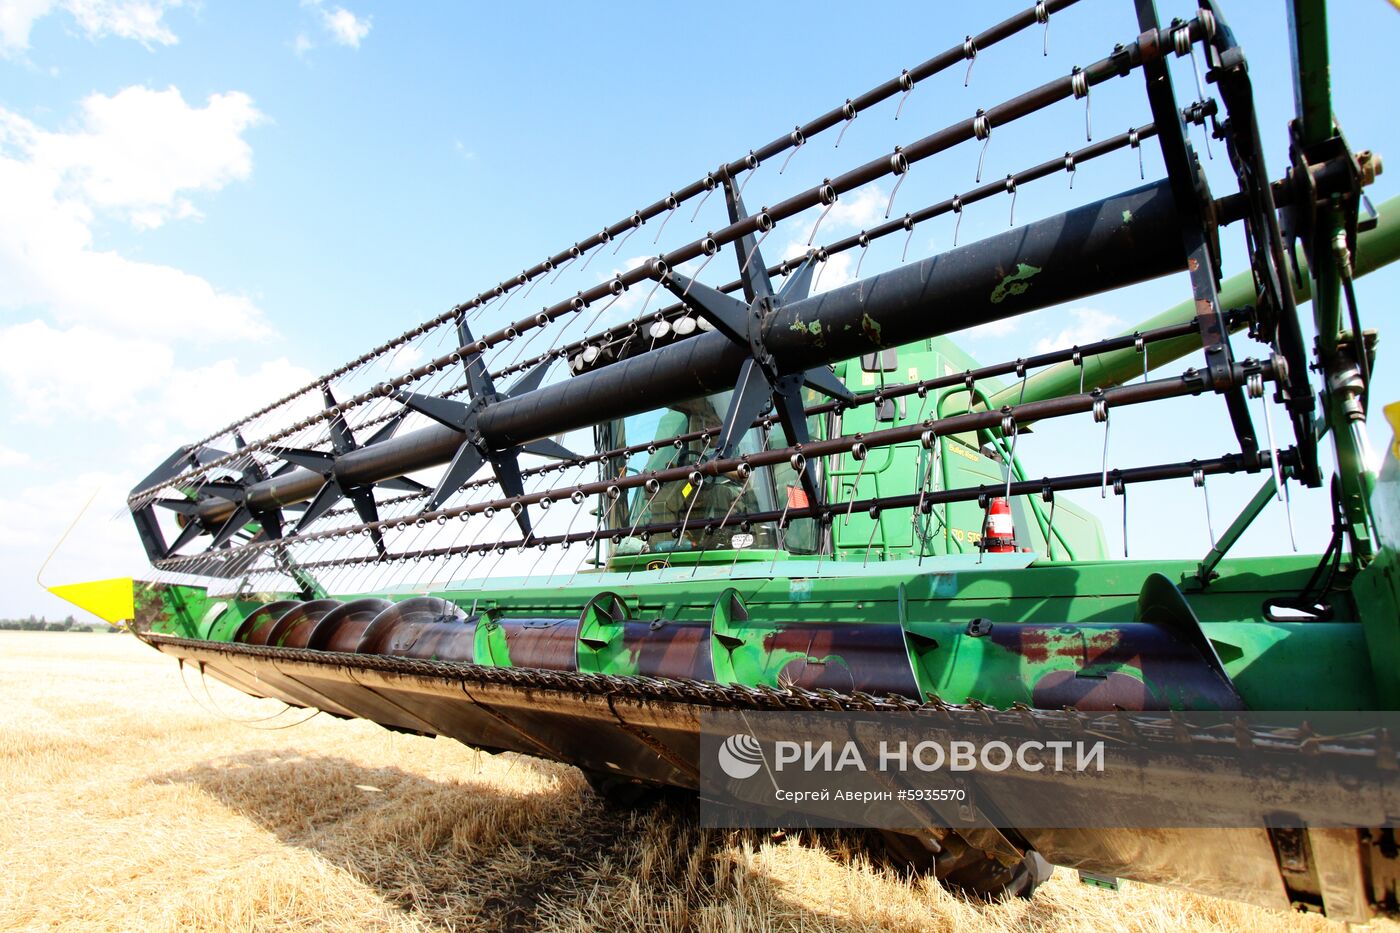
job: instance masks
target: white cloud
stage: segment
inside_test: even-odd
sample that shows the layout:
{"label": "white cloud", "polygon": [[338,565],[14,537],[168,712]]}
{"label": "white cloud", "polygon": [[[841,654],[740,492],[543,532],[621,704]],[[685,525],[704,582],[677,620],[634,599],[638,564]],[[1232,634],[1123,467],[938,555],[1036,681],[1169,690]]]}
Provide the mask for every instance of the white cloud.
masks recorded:
{"label": "white cloud", "polygon": [[136,40],[148,46],[152,43],[174,44],[179,40],[162,21],[166,10],[181,5],[181,0],[65,0],[63,6],[73,17],[91,39],[107,35]]}
{"label": "white cloud", "polygon": [[203,108],[188,106],[177,87],[159,91],[133,85],[112,96],[94,94],[82,101],[81,130],[67,133],[46,133],[16,115],[6,114],[11,139],[35,165],[58,176],[67,190],[75,187],[91,205],[149,215],[157,225],[169,215],[190,216],[193,207],[179,197],[184,190],[218,190],[231,181],[247,179],[252,169],[251,149],[242,134],[264,118],[247,95],[237,92],[212,95]]}
{"label": "white cloud", "polygon": [[[228,348],[272,333],[261,312],[247,297],[221,290],[203,278],[169,265],[137,261],[96,243],[97,228],[117,223],[140,230],[197,216],[196,199],[251,176],[252,153],[244,134],[262,118],[246,94],[217,94],[202,103],[187,103],[178,90],[131,87],[109,96],[97,93],[82,101],[70,124],[55,130],[0,107],[0,349],[0,391],[10,402],[0,420],[6,446],[0,448],[0,515],[0,589],[7,597],[0,613],[40,607],[33,574],[83,498],[100,484],[104,494],[57,556],[45,579],[56,582],[143,571],[146,562],[128,520],[107,520],[121,511],[123,494],[173,448],[311,381],[313,374],[283,358],[268,359]],[[320,406],[314,395],[279,412]],[[43,479],[24,487],[32,474]]]}
{"label": "white cloud", "polygon": [[156,417],[172,428],[199,430],[221,425],[311,381],[314,374],[280,357],[244,373],[228,358],[196,367],[186,367],[169,340],[119,336],[82,325],[62,330],[37,320],[0,329],[0,342],[7,350],[0,358],[0,382],[12,403],[11,416],[16,422],[37,424],[99,422],[119,425],[140,424],[144,433],[150,430]]}
{"label": "white cloud", "polygon": [[[227,424],[311,382],[317,375],[282,356],[245,370],[233,359],[224,359],[193,369],[174,369],[162,383],[158,407],[171,413],[180,427],[202,431]],[[319,396],[314,392],[283,409],[288,412],[297,411],[303,417],[322,408]]]}
{"label": "white cloud", "polygon": [[851,232],[868,228],[884,221],[884,213],[888,200],[888,195],[878,183],[872,183],[839,197],[818,232],[826,233],[829,228],[836,231]]}
{"label": "white cloud", "polygon": [[180,6],[183,0],[57,0],[4,0],[0,5],[0,53],[11,55],[25,51],[29,46],[30,33],[35,22],[57,9],[65,11],[90,40],[95,40],[108,35],[139,41],[148,48],[155,44],[170,45],[178,42],[178,38],[164,22],[164,14],[170,9]]}
{"label": "white cloud", "polygon": [[1015,317],[1011,317],[993,321],[973,327],[962,332],[963,337],[974,340],[1005,337],[1016,331],[1023,324]]}
{"label": "white cloud", "polygon": [[7,0],[0,4],[0,49],[10,55],[28,48],[30,32],[35,21],[49,13],[54,0]]}
{"label": "white cloud", "polygon": [[1092,308],[1072,308],[1068,313],[1073,322],[1054,335],[1037,341],[1036,353],[1044,353],[1052,350],[1084,345],[1113,335],[1126,328],[1126,322],[1115,315]]}
{"label": "white cloud", "polygon": [[259,310],[244,296],[221,292],[205,280],[169,266],[134,261],[94,246],[93,227],[102,216],[113,216],[141,229],[199,215],[190,197],[194,192],[214,191],[251,175],[252,157],[243,133],[262,118],[250,99],[242,93],[214,94],[202,108],[188,105],[176,87],[161,91],[132,86],[110,97],[96,93],[83,101],[76,130],[52,133],[0,107],[0,203],[7,205],[0,219],[0,310],[46,311],[62,324],[101,324],[123,332],[148,334],[179,327],[211,340],[262,337],[270,333]]}
{"label": "white cloud", "polygon": [[85,416],[95,419],[125,421],[132,415],[133,401],[140,395],[155,389],[174,366],[174,350],[158,341],[141,338],[122,338],[86,327],[59,330],[40,319],[0,329],[0,341],[7,349],[0,357],[0,381],[12,402],[11,415],[16,421],[47,423],[58,417]]}
{"label": "white cloud", "polygon": [[[100,492],[45,574],[44,583],[50,584],[97,579],[107,574],[71,561],[73,549],[81,549],[100,566],[109,562],[100,559],[105,550],[134,556],[130,540],[135,537],[127,521],[119,524],[105,520],[119,510],[124,511],[124,492],[121,477],[104,470],[78,473],[60,480],[20,488],[10,487],[0,503],[7,520],[0,524],[0,552],[25,556],[27,575],[16,574],[18,586],[33,587],[35,574],[44,557],[58,542],[66,525],[77,517],[78,511],[92,494]],[[127,564],[125,568],[127,573],[141,568]],[[7,573],[19,568],[7,567]]]}
{"label": "white cloud", "polygon": [[[301,5],[313,11],[319,20],[319,25],[333,43],[343,46],[358,49],[371,30],[373,17],[367,16],[361,17],[340,6],[325,6],[322,0],[301,0]],[[315,42],[303,31],[297,35],[292,44],[295,54],[301,57],[316,47]]]}
{"label": "white cloud", "polygon": [[371,17],[360,18],[343,7],[335,7],[328,10],[321,10],[322,22],[326,31],[337,44],[357,48],[370,31],[372,23]]}
{"label": "white cloud", "polygon": [[[888,196],[879,185],[873,183],[840,197],[823,218],[815,208],[790,221],[789,237],[780,255],[783,260],[805,256],[809,250],[881,223]],[[848,284],[855,280],[854,270],[862,252],[860,247],[829,255],[825,263],[819,265],[813,279],[811,294],[820,294]],[[863,272],[869,275],[870,268],[863,268]]]}

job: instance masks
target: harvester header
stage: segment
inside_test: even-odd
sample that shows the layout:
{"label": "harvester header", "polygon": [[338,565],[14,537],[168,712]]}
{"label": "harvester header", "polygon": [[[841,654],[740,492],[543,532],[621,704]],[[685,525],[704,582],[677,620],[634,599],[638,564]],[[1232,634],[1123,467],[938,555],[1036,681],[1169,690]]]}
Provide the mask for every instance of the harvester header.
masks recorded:
{"label": "harvester header", "polygon": [[[1322,0],[1291,0],[1299,104],[1287,166],[1266,165],[1246,58],[1218,3],[1206,0],[1191,18],[1162,23],[1151,0],[1133,3],[1139,32],[1007,100],[911,131],[890,150],[862,141],[860,127],[898,115],[921,86],[972,80],[972,64],[1000,43],[1027,43],[1050,64],[1049,23],[1081,15],[1074,0],[1043,0],[580,238],[265,408],[179,449],[132,490],[128,503],[155,577],[136,591],[139,637],[240,690],[303,707],[578,764],[604,796],[629,799],[657,786],[701,787],[699,717],[704,710],[943,711],[954,717],[1014,708],[1068,730],[1090,713],[1397,709],[1400,686],[1396,544],[1376,517],[1389,487],[1371,471],[1365,427],[1376,340],[1362,327],[1351,281],[1400,255],[1391,209],[1362,210],[1380,158],[1350,149],[1331,116]],[[1030,893],[1048,861],[1351,918],[1394,907],[1400,867],[1384,820],[1348,831],[1235,826],[1237,872],[1188,871],[1200,832],[1160,830],[1152,852],[1117,846],[1111,835],[988,821],[993,829],[924,824],[890,836],[896,852],[973,891]],[[1182,272],[1182,304],[1123,334],[987,365],[971,358],[949,335]],[[1219,474],[1255,474],[1261,490],[1250,502],[1205,501],[1212,550],[1172,561],[1127,560],[1126,497],[1134,487],[1174,480],[1202,489]],[[1223,449],[1183,436],[1179,455],[1160,463],[1109,443],[1119,412],[1176,399],[1229,427]],[[1323,497],[1336,522],[1317,554],[1231,559],[1229,549],[1270,501],[1285,509],[1299,496]],[[1018,193],[1110,159],[1128,160],[1135,186],[1018,224]],[[988,150],[1027,118],[1061,115],[1074,145],[1002,178],[984,178]],[[1073,472],[1035,472],[1016,452],[1022,433],[1054,434],[1067,418],[1091,419],[1103,440]],[[919,176],[958,147],[977,147],[972,185],[929,202]],[[1091,101],[1108,92],[1137,95],[1142,120],[1120,132],[1095,137]],[[1109,560],[1108,535],[1075,493],[1124,503],[1124,560]],[[977,240],[965,236],[963,212],[1003,198],[1010,229]],[[832,211],[872,193],[885,207],[881,222],[842,236]],[[1212,191],[1192,138],[1222,147],[1232,171],[1230,191]],[[1195,68],[1197,99],[1177,98],[1171,62]],[[1380,742],[1363,745],[1383,769],[1396,755]],[[950,248],[921,255],[935,222]],[[656,254],[613,268],[625,245]]]}

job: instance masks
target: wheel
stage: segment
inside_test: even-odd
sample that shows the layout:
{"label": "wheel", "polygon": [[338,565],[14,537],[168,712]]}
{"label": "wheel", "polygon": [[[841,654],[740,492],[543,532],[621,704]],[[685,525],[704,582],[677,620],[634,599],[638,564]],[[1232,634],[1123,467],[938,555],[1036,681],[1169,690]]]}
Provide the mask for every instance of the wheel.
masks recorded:
{"label": "wheel", "polygon": [[982,899],[995,900],[1012,897],[1030,898],[1038,886],[1048,880],[1053,872],[1053,867],[1035,851],[1029,849],[1023,859],[1009,866],[969,846],[957,833],[949,833],[939,840],[926,833],[883,832],[885,847],[892,860],[912,871],[924,873],[931,871],[940,882]]}
{"label": "wheel", "polygon": [[664,788],[661,786],[599,771],[584,770],[583,772],[592,790],[607,806],[617,809],[632,809],[649,805],[657,799]]}
{"label": "wheel", "polygon": [[986,900],[999,900],[1014,897],[1030,899],[1039,885],[1049,880],[1054,868],[1037,852],[1029,851],[1021,861],[1008,867],[996,860],[982,856],[946,874],[937,874],[940,881]]}

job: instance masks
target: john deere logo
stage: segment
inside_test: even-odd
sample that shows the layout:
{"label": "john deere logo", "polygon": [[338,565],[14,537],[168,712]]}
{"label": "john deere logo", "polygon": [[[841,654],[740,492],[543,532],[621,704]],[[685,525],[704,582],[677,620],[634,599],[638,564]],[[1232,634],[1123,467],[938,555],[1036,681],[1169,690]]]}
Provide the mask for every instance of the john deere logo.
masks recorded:
{"label": "john deere logo", "polygon": [[652,559],[646,565],[646,569],[649,571],[654,571],[664,569],[669,565],[666,559]]}
{"label": "john deere logo", "polygon": [[722,771],[731,778],[738,780],[749,778],[758,772],[763,762],[761,745],[750,733],[733,734],[723,742],[716,754]]}

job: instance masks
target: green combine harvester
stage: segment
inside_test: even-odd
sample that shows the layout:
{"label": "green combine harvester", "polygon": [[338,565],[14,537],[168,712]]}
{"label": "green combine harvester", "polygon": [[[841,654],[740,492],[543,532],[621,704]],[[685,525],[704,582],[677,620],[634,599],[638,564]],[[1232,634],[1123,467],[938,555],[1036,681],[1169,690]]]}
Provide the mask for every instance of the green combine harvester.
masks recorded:
{"label": "green combine harvester", "polygon": [[[131,491],[129,507],[156,574],[136,587],[134,633],[158,650],[247,694],[401,730],[576,764],[610,801],[636,803],[657,787],[701,788],[701,717],[716,711],[939,711],[955,724],[1010,710],[1034,717],[1203,712],[1400,710],[1400,483],[1394,447],[1374,473],[1364,429],[1377,344],[1354,303],[1352,280],[1400,256],[1400,202],[1367,207],[1380,158],[1350,149],[1331,116],[1323,0],[1290,0],[1298,96],[1289,166],[1272,175],[1264,162],[1246,59],[1217,2],[1206,0],[1193,19],[1161,23],[1151,0],[1135,2],[1140,32],[1103,58],[754,210],[742,198],[748,176],[874,108],[1022,33],[1035,32],[1074,0],[1044,0],[438,315],[275,404],[177,451]],[[1030,894],[1050,863],[1357,921],[1397,909],[1400,845],[1384,813],[1372,824],[1129,831],[923,825],[885,834],[896,856],[978,894]],[[820,241],[820,218],[805,255],[769,265],[761,249],[776,226],[802,230],[849,192],[881,180],[895,185],[920,162],[1060,102],[1071,107],[1102,83],[1144,81],[1151,122],[835,241]],[[1160,148],[1164,178],[819,292],[814,282],[834,255],[904,241],[915,226],[1106,156]],[[1214,500],[1214,548],[1175,561],[1111,559],[1101,523],[1071,500],[1164,481],[1202,485],[1223,474],[1254,474],[1260,491],[1249,501]],[[984,366],[947,334],[1184,271],[1191,283],[1182,303],[1120,336]],[[1182,399],[1230,426],[1231,449],[1186,450],[1176,463],[1131,463],[1132,451],[1086,450],[1081,472],[1043,476],[1016,454],[1017,437],[1074,416],[1108,426],[1119,408]],[[1284,497],[1331,502],[1334,536],[1290,557],[1230,558],[1229,549],[1266,506]],[[669,232],[678,244],[623,274],[562,277],[645,226],[636,246]],[[1238,188],[1212,194],[1190,138],[1199,126],[1223,143]],[[1202,99],[1177,101],[1168,63],[1201,55]],[[697,211],[718,190],[726,224],[697,238],[672,213]],[[1220,243],[1242,243],[1248,264],[1225,276]],[[1378,739],[1365,754],[1393,775],[1397,753]],[[420,366],[392,372],[400,349],[416,348]],[[726,266],[738,279],[704,284]]]}

